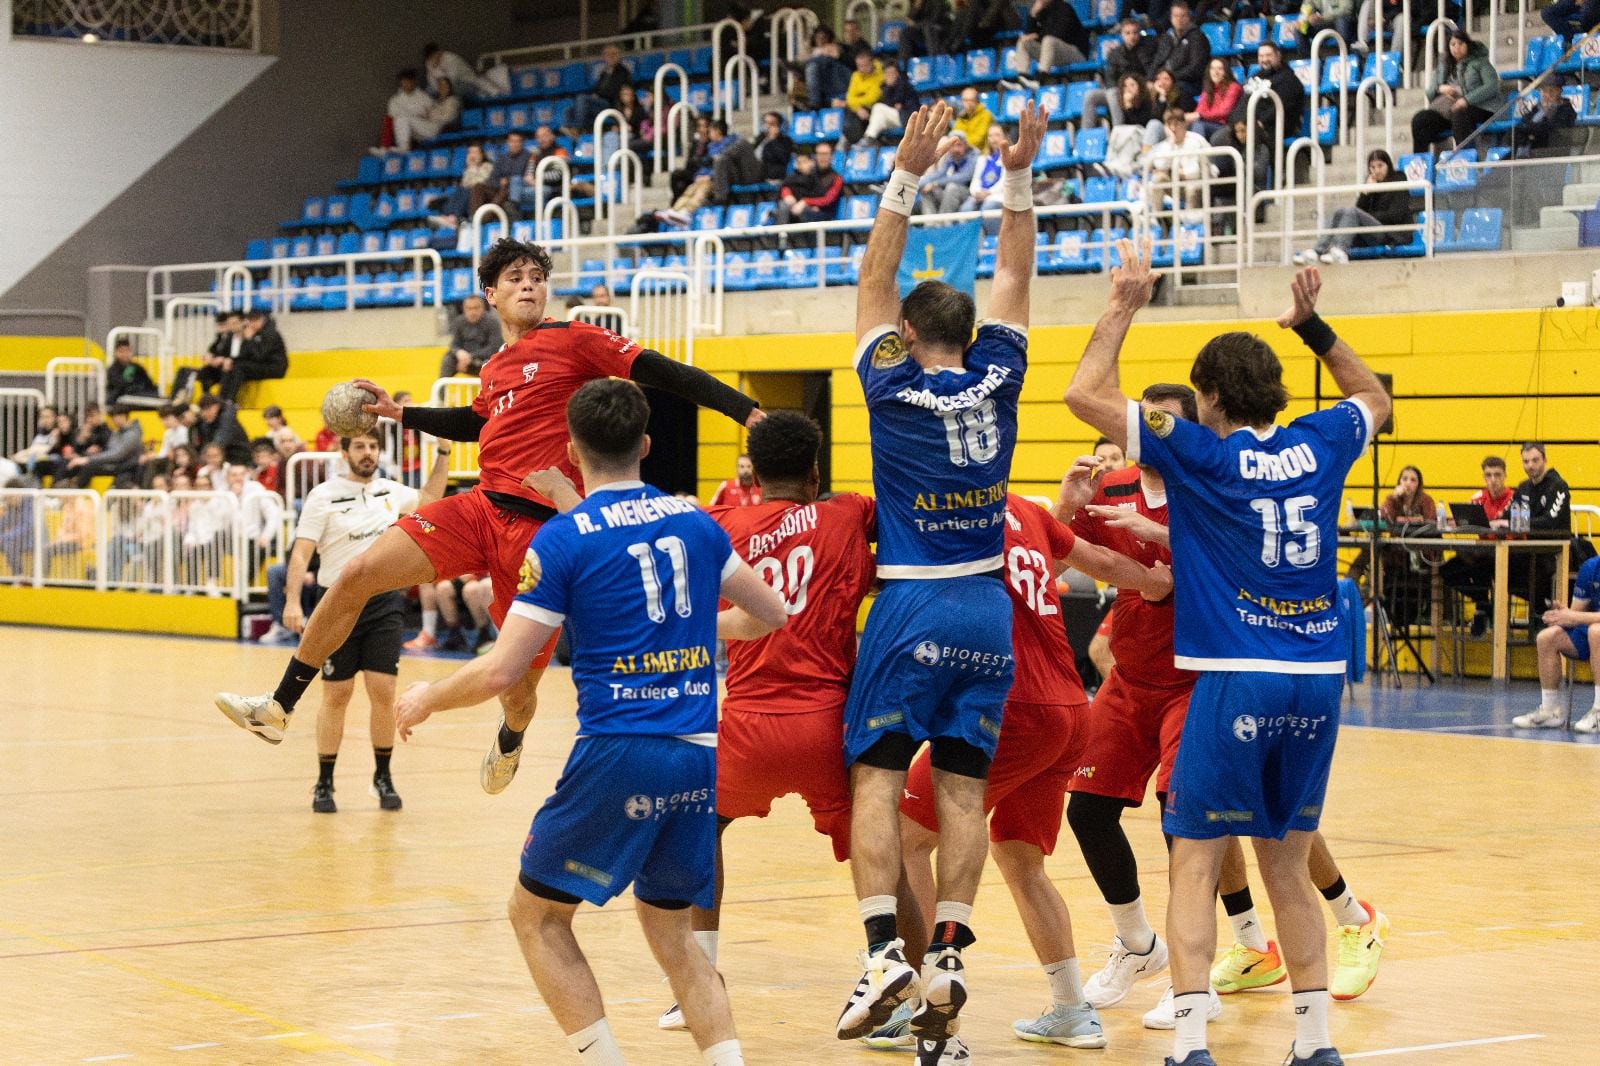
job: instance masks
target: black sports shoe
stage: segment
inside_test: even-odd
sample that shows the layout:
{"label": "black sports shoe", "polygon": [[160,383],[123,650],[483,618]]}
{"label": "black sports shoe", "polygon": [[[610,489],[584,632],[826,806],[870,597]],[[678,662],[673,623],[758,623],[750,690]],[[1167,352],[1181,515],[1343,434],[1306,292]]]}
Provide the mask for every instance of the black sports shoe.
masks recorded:
{"label": "black sports shoe", "polygon": [[337,813],[337,807],[332,794],[334,790],[332,785],[319,782],[314,786],[312,808],[315,813]]}
{"label": "black sports shoe", "polygon": [[468,650],[465,635],[459,627],[451,630],[445,639],[440,642],[439,647],[440,651],[461,652]]}
{"label": "black sports shoe", "polygon": [[402,799],[395,790],[391,778],[386,774],[375,774],[369,792],[378,799],[382,810],[399,810],[402,806]]}

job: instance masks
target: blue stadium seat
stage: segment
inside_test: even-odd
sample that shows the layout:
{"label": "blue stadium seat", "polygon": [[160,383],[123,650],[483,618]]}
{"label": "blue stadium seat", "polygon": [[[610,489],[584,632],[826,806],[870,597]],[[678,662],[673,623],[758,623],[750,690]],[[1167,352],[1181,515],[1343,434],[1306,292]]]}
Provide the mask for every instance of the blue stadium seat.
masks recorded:
{"label": "blue stadium seat", "polygon": [[1580,117],[1586,115],[1589,109],[1590,87],[1584,83],[1565,86],[1561,93],[1573,107],[1576,114]]}
{"label": "blue stadium seat", "polygon": [[1272,39],[1284,53],[1293,53],[1299,50],[1300,44],[1300,36],[1298,30],[1299,18],[1294,15],[1279,15],[1274,20],[1272,26]]}
{"label": "blue stadium seat", "polygon": [[994,82],[999,76],[999,62],[995,50],[975,50],[967,52],[965,57],[966,75],[973,84],[985,84]]}
{"label": "blue stadium seat", "polygon": [[1462,192],[1476,187],[1479,179],[1479,171],[1475,164],[1479,161],[1477,148],[1469,148],[1457,151],[1449,151],[1441,153],[1435,165],[1435,194]]}
{"label": "blue stadium seat", "polygon": [[383,159],[369,155],[362,158],[359,163],[356,180],[357,184],[376,184],[382,180]]}
{"label": "blue stadium seat", "polygon": [[409,231],[401,229],[391,229],[385,233],[384,251],[391,252],[404,251],[408,247]]}
{"label": "blue stadium seat", "polygon": [[445,300],[452,302],[459,301],[475,293],[475,287],[470,267],[456,267],[448,270],[445,277]]}
{"label": "blue stadium seat", "polygon": [[880,25],[878,37],[875,47],[875,51],[881,54],[897,53],[900,39],[905,27],[905,22],[901,20],[887,20]]}
{"label": "blue stadium seat", "polygon": [[297,278],[291,280],[291,309],[298,311],[306,311],[321,309],[321,291],[324,279],[314,275],[303,279]]}
{"label": "blue stadium seat", "polygon": [[530,95],[535,94],[540,90],[539,77],[539,70],[535,68],[518,68],[511,71],[510,79],[513,91],[520,95]]}
{"label": "blue stadium seat", "polygon": [[1001,99],[1001,109],[997,114],[1004,122],[1013,123],[1018,121],[1028,101],[1032,98],[1031,94],[1025,90],[1011,90],[1004,93]]}
{"label": "blue stadium seat", "polygon": [[980,242],[979,257],[976,269],[976,275],[980,278],[992,278],[997,257],[998,241],[998,236],[985,233],[981,237]]}
{"label": "blue stadium seat", "polygon": [[275,237],[269,241],[269,249],[270,259],[286,259],[291,257],[292,253],[290,239],[286,237]]}
{"label": "blue stadium seat", "polygon": [[698,230],[708,231],[722,228],[725,212],[724,206],[708,206],[698,209],[693,215],[693,229]]}
{"label": "blue stadium seat", "polygon": [[1232,45],[1229,24],[1224,22],[1206,22],[1201,25],[1201,29],[1210,44],[1211,54],[1215,57],[1227,57],[1237,54]]}
{"label": "blue stadium seat", "polygon": [[307,258],[314,254],[313,240],[308,236],[295,237],[291,244],[290,254],[292,258]]}
{"label": "blue stadium seat", "polygon": [[817,118],[815,112],[809,111],[796,111],[790,120],[789,127],[789,134],[793,142],[798,146],[811,145],[817,143]]}
{"label": "blue stadium seat", "polygon": [[1337,132],[1337,108],[1333,106],[1317,107],[1315,114],[1316,128],[1315,144],[1325,147],[1329,147],[1335,145]]}
{"label": "blue stadium seat", "polygon": [[838,172],[846,183],[862,183],[871,181],[875,166],[876,149],[869,145],[862,145],[851,148],[845,155],[842,163],[838,168]]}
{"label": "blue stadium seat", "polygon": [[894,170],[894,162],[898,149],[898,145],[889,145],[879,149],[876,159],[873,177],[874,182],[887,182]]}
{"label": "blue stadium seat", "polygon": [[935,78],[933,58],[925,56],[915,56],[908,61],[907,76],[913,87],[919,92],[925,93],[933,91],[938,86]]}
{"label": "blue stadium seat", "polygon": [[1072,135],[1068,129],[1048,129],[1045,133],[1034,165],[1036,169],[1047,170],[1068,166],[1074,162]]}
{"label": "blue stadium seat", "polygon": [[811,247],[788,248],[784,254],[782,275],[784,286],[790,288],[816,287],[818,281],[816,251]]}
{"label": "blue stadium seat", "polygon": [[750,269],[749,255],[744,252],[728,252],[724,259],[724,288],[729,291],[748,291],[754,287],[753,274]]}
{"label": "blue stadium seat", "polygon": [[1062,230],[1040,264],[1041,270],[1054,273],[1079,273],[1099,270],[1098,260],[1091,259],[1087,251],[1085,234],[1080,230]]}
{"label": "blue stadium seat", "polygon": [[339,236],[336,249],[336,254],[343,255],[356,254],[360,252],[361,234],[353,232],[348,232]]}
{"label": "blue stadium seat", "polygon": [[1091,244],[1096,245],[1090,252],[1091,257],[1096,257],[1102,267],[1113,267],[1120,266],[1120,257],[1116,250],[1115,243],[1127,236],[1127,228],[1114,226],[1108,229],[1095,229],[1091,236]]}
{"label": "blue stadium seat", "polygon": [[1116,178],[1105,176],[1092,176],[1085,179],[1082,199],[1084,203],[1101,203],[1115,201],[1118,197],[1118,183]]}
{"label": "blue stadium seat", "polygon": [[776,250],[764,249],[755,253],[751,259],[751,288],[767,289],[783,287],[783,280],[780,276],[780,258]]}
{"label": "blue stadium seat", "polygon": [[842,108],[827,108],[817,111],[817,133],[819,141],[835,142],[842,136]]}
{"label": "blue stadium seat", "polygon": [[850,247],[848,254],[841,254],[842,250],[830,249],[825,265],[825,283],[832,285],[853,285],[858,282],[860,264],[866,248],[865,243],[858,243]]}
{"label": "blue stadium seat", "polygon": [[391,153],[384,156],[381,161],[382,167],[381,179],[385,181],[398,181],[402,179],[404,166],[404,156],[396,153]]}
{"label": "blue stadium seat", "polygon": [[1038,107],[1049,112],[1053,116],[1062,116],[1066,110],[1067,88],[1065,84],[1058,83],[1043,86],[1037,91],[1036,102]]}
{"label": "blue stadium seat", "polygon": [[1290,69],[1300,82],[1308,97],[1313,94],[1313,88],[1311,84],[1311,59],[1292,59],[1289,64]]}
{"label": "blue stadium seat", "polygon": [[1377,75],[1392,91],[1399,88],[1401,71],[1400,56],[1393,52],[1373,52],[1368,55],[1363,69],[1362,80]]}
{"label": "blue stadium seat", "polygon": [[724,221],[725,226],[730,229],[744,229],[753,227],[755,223],[755,204],[744,203],[728,205]]}
{"label": "blue stadium seat", "polygon": [[1091,166],[1103,163],[1106,157],[1108,138],[1108,130],[1103,126],[1094,126],[1080,130],[1075,140],[1075,162],[1083,166]]}
{"label": "blue stadium seat", "polygon": [[713,56],[712,46],[706,45],[690,49],[687,67],[688,72],[694,76],[710,74],[714,76],[720,77],[722,72],[712,72],[711,67]]}
{"label": "blue stadium seat", "polygon": [[1268,27],[1265,18],[1249,18],[1237,20],[1234,26],[1234,34],[1232,44],[1232,53],[1253,57],[1261,44],[1269,39]]}
{"label": "blue stadium seat", "polygon": [[1337,96],[1341,85],[1346,85],[1353,91],[1361,79],[1361,57],[1357,55],[1348,55],[1342,64],[1336,54],[1324,58],[1318,92],[1326,96]]}
{"label": "blue stadium seat", "polygon": [[404,174],[407,179],[419,179],[427,176],[429,164],[427,152],[422,150],[413,150],[404,154]]}
{"label": "blue stadium seat", "polygon": [[1026,76],[1031,72],[1034,66],[1034,61],[1025,54],[1014,48],[1001,49],[1000,62],[1001,78],[1010,79],[1020,75]]}
{"label": "blue stadium seat", "polygon": [[1088,94],[1096,88],[1096,83],[1092,81],[1075,81],[1068,86],[1064,106],[1058,115],[1053,114],[1051,118],[1059,118],[1074,122],[1079,121],[1082,117],[1084,101]]}
{"label": "blue stadium seat", "polygon": [[[1417,181],[1426,181],[1430,183],[1434,180],[1434,161],[1432,155],[1425,153],[1408,153],[1403,155],[1396,161],[1398,170],[1405,176],[1406,180]],[[1421,195],[1415,191],[1412,195]]]}
{"label": "blue stadium seat", "polygon": [[373,253],[384,251],[386,234],[381,230],[369,230],[358,235],[358,252]]}
{"label": "blue stadium seat", "polygon": [[324,217],[326,204],[323,197],[308,197],[303,201],[302,212],[299,221],[303,223],[320,223]]}
{"label": "blue stadium seat", "polygon": [[513,240],[531,243],[535,242],[536,225],[532,220],[521,220],[511,223],[511,235]]}
{"label": "blue stadium seat", "polygon": [[869,228],[876,214],[878,197],[874,195],[852,195],[841,198],[837,219],[863,222],[862,230]]}
{"label": "blue stadium seat", "polygon": [[323,215],[324,221],[331,224],[345,221],[348,217],[349,198],[344,195],[335,195],[327,198]]}
{"label": "blue stadium seat", "polygon": [[1445,252],[1457,250],[1454,246],[1454,236],[1455,214],[1453,210],[1436,210],[1434,214],[1433,233],[1434,245],[1436,252]]}
{"label": "blue stadium seat", "polygon": [[1498,208],[1472,208],[1462,213],[1460,230],[1455,244],[1462,250],[1492,251],[1501,249],[1502,237],[1502,210]]}
{"label": "blue stadium seat", "polygon": [[471,108],[463,111],[460,124],[463,131],[472,132],[482,130],[484,119],[482,108]]}
{"label": "blue stadium seat", "polygon": [[963,88],[969,83],[964,55],[940,55],[934,58],[934,73],[935,83],[940,89]]}

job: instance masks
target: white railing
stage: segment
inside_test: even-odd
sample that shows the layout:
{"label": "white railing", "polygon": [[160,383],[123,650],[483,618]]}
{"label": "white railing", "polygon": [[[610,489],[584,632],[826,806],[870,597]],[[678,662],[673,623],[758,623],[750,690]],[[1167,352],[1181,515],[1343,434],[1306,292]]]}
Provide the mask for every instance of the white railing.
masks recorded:
{"label": "white railing", "polygon": [[504,209],[495,203],[484,203],[474,213],[470,222],[472,237],[472,278],[478,278],[485,242],[482,232],[485,218],[492,217],[497,220],[502,236],[510,236],[510,220]]}
{"label": "white railing", "polygon": [[[1240,257],[1220,255],[1221,246],[1238,244],[1238,205],[1247,198],[1242,155],[1229,147],[1210,147],[1206,149],[1172,155],[1168,171],[1158,171],[1147,156],[1140,171],[1139,191],[1146,209],[1136,214],[1132,234],[1137,244],[1151,238],[1162,254],[1156,257],[1162,261],[1170,254],[1170,265],[1159,268],[1168,272],[1174,292],[1189,289],[1238,289],[1241,269]],[[1225,159],[1232,163],[1232,176],[1218,176],[1216,162]],[[1200,262],[1184,264],[1184,256],[1199,248]],[[1226,189],[1230,194],[1231,203],[1223,203],[1217,194]],[[1162,237],[1154,236],[1159,225]],[[1198,240],[1193,230],[1199,225]]]}
{"label": "white railing", "polygon": [[1355,172],[1354,181],[1359,182],[1365,179],[1367,150],[1366,143],[1366,132],[1368,124],[1369,90],[1377,108],[1382,112],[1384,121],[1384,149],[1394,160],[1394,99],[1392,91],[1378,72],[1362,81],[1357,90],[1356,115],[1352,164]]}
{"label": "white railing", "polygon": [[[462,407],[471,405],[476,397],[480,388],[480,378],[463,376],[436,379],[430,391],[429,406]],[[478,477],[478,461],[479,445],[475,442],[455,442],[449,460],[449,478],[454,479],[459,478],[474,479]]]}
{"label": "white railing", "polygon": [[[1255,160],[1257,148],[1257,130],[1256,113],[1261,100],[1270,98],[1274,105],[1274,134],[1272,140],[1273,159],[1272,180],[1273,184],[1281,184],[1283,179],[1284,141],[1285,132],[1282,100],[1274,90],[1266,88],[1251,95],[1246,107],[1246,150],[1244,156],[1244,163],[1250,188],[1254,188],[1255,176]],[[1313,128],[1315,124],[1315,114],[1313,110],[1312,118]]]}
{"label": "white railing", "polygon": [[158,388],[164,393],[170,392],[177,371],[180,367],[197,368],[203,365],[217,333],[215,323],[221,304],[208,297],[175,297],[166,301],[163,310],[163,336],[157,381]]}
{"label": "white railing", "polygon": [[722,24],[709,22],[680,27],[665,27],[659,30],[520,47],[483,53],[477,58],[480,72],[502,63],[509,65],[528,65],[557,60],[572,60],[581,54],[596,55],[605,45],[616,44],[625,51],[641,52],[663,47],[682,47],[686,42],[704,42],[711,31]]}
{"label": "white railing", "polygon": [[569,321],[578,321],[608,329],[620,336],[632,337],[627,310],[619,306],[581,304],[570,308],[567,317]]}
{"label": "white railing", "polygon": [[321,452],[303,451],[290,456],[284,468],[283,488],[286,501],[286,519],[291,529],[310,490],[340,471],[343,463],[342,455],[335,451]]}
{"label": "white railing", "polygon": [[643,347],[651,348],[670,358],[692,365],[694,349],[694,304],[691,275],[683,271],[644,269],[633,274],[630,290],[629,318],[635,329],[633,339]]}
{"label": "white railing", "polygon": [[[411,291],[413,306],[423,307],[429,294],[435,307],[442,305],[443,293],[442,259],[433,248],[412,248],[392,251],[379,251],[258,260],[240,260],[162,265],[148,269],[146,281],[147,319],[160,318],[165,301],[181,297],[213,299],[213,293],[225,293],[224,281],[230,269],[242,266],[253,275],[265,271],[266,281],[254,289],[252,302],[265,302],[269,310],[279,314],[289,311],[296,294],[289,285],[290,271],[314,267],[343,267],[343,282],[323,286],[321,292],[342,290],[345,295],[345,310],[355,310],[356,298],[365,285],[355,277],[358,266],[388,262],[406,262],[417,277],[401,284]],[[188,280],[178,281],[180,275],[202,275],[191,289]]]}
{"label": "white railing", "polygon": [[45,394],[48,404],[58,410],[71,414],[75,420],[81,421],[84,412],[91,403],[103,410],[105,403],[106,368],[100,359],[80,357],[59,357],[48,360],[45,370]]}
{"label": "white railing", "polygon": [[[843,17],[844,21],[855,20],[862,24],[863,32],[862,37],[875,48],[879,31],[879,10],[874,0],[851,0],[846,4]],[[866,14],[866,21],[862,23],[861,12]]]}
{"label": "white railing", "polygon": [[[656,72],[652,99],[653,171],[656,176],[668,173],[680,164],[675,152],[680,139],[685,150],[692,139],[692,109],[688,105],[690,81],[686,69],[675,63],[665,63]],[[669,74],[676,75],[680,99],[675,103],[669,103],[665,89],[665,81]],[[663,155],[663,137],[667,140],[667,154]]]}
{"label": "white railing", "polygon": [[[1354,184],[1343,186],[1270,189],[1253,194],[1250,203],[1250,217],[1254,217],[1256,207],[1281,201],[1281,232],[1253,226],[1246,250],[1247,265],[1258,266],[1255,251],[1256,238],[1281,239],[1277,265],[1290,264],[1296,238],[1311,239],[1334,233],[1365,234],[1413,233],[1418,225],[1414,222],[1384,226],[1329,228],[1320,214],[1311,228],[1295,228],[1293,204],[1306,199],[1343,195],[1353,197],[1374,190],[1372,184]],[[1434,255],[1434,213],[1432,184],[1421,179],[1383,183],[1382,188],[1388,191],[1405,190],[1422,196],[1424,221],[1422,227],[1424,255],[1430,258]]]}
{"label": "white railing", "polygon": [[1448,47],[1449,33],[1457,27],[1451,19],[1441,17],[1430,23],[1424,38],[1423,75],[1420,87],[1426,91],[1427,86],[1432,82],[1436,60],[1442,61]]}
{"label": "white railing", "polygon": [[754,59],[744,55],[737,55],[729,58],[723,75],[722,116],[732,131],[736,120],[736,110],[748,107],[752,140],[760,134],[759,81],[759,69]]}
{"label": "white railing", "polygon": [[[1381,0],[1367,0],[1360,5],[1357,15],[1356,37],[1358,41],[1366,42],[1368,29],[1374,30],[1372,52],[1391,52],[1397,37],[1400,45],[1401,59],[1401,85],[1410,87],[1413,83],[1411,29],[1411,0],[1402,0],[1401,13],[1395,24],[1397,28],[1391,33],[1389,47],[1384,47],[1381,28],[1382,23]],[[1440,16],[1443,16],[1443,0],[1439,0]]]}
{"label": "white railing", "polygon": [[[773,12],[770,24],[769,91],[773,93],[793,89],[796,78],[792,71],[788,71],[785,64],[803,56],[808,52],[810,36],[819,24],[816,14],[806,8],[785,7]],[[784,89],[780,89],[780,76],[787,72]]]}
{"label": "white railing", "polygon": [[38,430],[38,419],[41,410],[47,406],[43,392],[30,388],[7,388],[0,388],[0,457],[13,458],[28,449]]}
{"label": "white railing", "polygon": [[1310,127],[1315,135],[1321,98],[1320,85],[1321,43],[1330,39],[1337,43],[1338,94],[1336,143],[1342,145],[1347,144],[1347,125],[1349,85],[1348,46],[1340,34],[1332,28],[1325,28],[1316,33],[1311,41],[1310,67],[1311,85],[1308,102],[1311,106]]}
{"label": "white railing", "polygon": [[714,233],[701,233],[690,245],[689,263],[693,279],[692,291],[696,306],[694,321],[696,332],[717,335],[722,334],[725,285],[725,246],[721,237]]}
{"label": "white railing", "polygon": [[746,32],[741,23],[731,17],[726,17],[713,25],[711,31],[712,58],[710,67],[712,80],[712,115],[719,115],[721,108],[720,93],[722,88],[720,77],[723,73],[725,66],[722,48],[722,29],[729,28],[733,29],[736,46],[733,55],[740,56],[747,55]]}
{"label": "white railing", "polygon": [[429,438],[415,430],[407,430],[397,421],[383,417],[378,420],[375,430],[379,438],[382,458],[381,474],[415,489],[420,489],[426,478],[426,443]]}
{"label": "white railing", "polygon": [[[596,183],[595,196],[595,218],[604,221],[608,232],[615,232],[620,210],[632,202],[632,215],[628,218],[636,218],[643,214],[644,166],[637,154],[625,145],[611,154]],[[563,234],[577,232],[575,219],[571,224],[563,222]]]}
{"label": "white railing", "polygon": [[108,331],[104,347],[108,367],[112,359],[112,355],[119,343],[126,342],[132,347],[134,361],[141,365],[160,389],[162,385],[161,355],[164,339],[162,330],[151,327],[115,327]]}

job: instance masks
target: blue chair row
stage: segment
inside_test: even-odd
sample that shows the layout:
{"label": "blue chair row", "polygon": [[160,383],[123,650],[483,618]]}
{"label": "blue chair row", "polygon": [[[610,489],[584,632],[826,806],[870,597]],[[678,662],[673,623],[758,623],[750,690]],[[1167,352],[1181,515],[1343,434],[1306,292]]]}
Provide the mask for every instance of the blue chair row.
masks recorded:
{"label": "blue chair row", "polygon": [[[374,274],[357,274],[354,287],[354,305],[359,308],[414,305],[420,285],[424,305],[431,306],[433,302],[432,274],[426,274],[420,278],[413,271],[399,272],[387,271]],[[351,294],[344,276],[312,276],[307,277],[291,276],[288,287],[290,305],[293,311],[341,310],[347,307]]]}
{"label": "blue chair row", "polygon": [[247,244],[246,260],[255,261],[401,251],[455,244],[455,231],[447,229],[434,230],[422,225],[420,227],[345,233],[340,235],[324,234],[316,236],[282,237],[252,240]]}
{"label": "blue chair row", "polygon": [[827,142],[836,142],[842,135],[842,120],[843,110],[839,108],[827,108],[814,111],[796,111],[790,120],[789,134],[796,146],[807,146]]}
{"label": "blue chair row", "polygon": [[459,140],[488,135],[501,135],[513,131],[531,132],[541,125],[558,129],[566,124],[572,105],[568,100],[534,103],[518,103],[470,109],[463,112]]}
{"label": "blue chair row", "polygon": [[1035,92],[1020,90],[1008,91],[1002,96],[996,114],[1005,122],[1016,122],[1026,104],[1031,100],[1039,107],[1048,111],[1052,122],[1075,122],[1082,116],[1084,97],[1098,87],[1096,81],[1084,80],[1065,84],[1060,83],[1042,86]]}
{"label": "blue chair row", "polygon": [[1546,35],[1527,39],[1522,65],[1511,69],[1501,71],[1502,78],[1517,80],[1534,78],[1553,67],[1560,73],[1578,73],[1600,68],[1600,41],[1591,39],[1584,41],[1579,50],[1570,57],[1563,60],[1566,49],[1565,41],[1557,35]]}
{"label": "blue chair row", "polygon": [[[1459,230],[1455,226],[1455,212],[1451,210],[1434,210],[1433,239],[1436,254],[1469,251],[1499,251],[1502,245],[1503,211],[1498,208],[1472,208],[1462,212]],[[1348,254],[1352,260],[1420,257],[1426,253],[1423,231],[1426,224],[1426,214],[1419,212],[1416,216],[1417,225],[1408,242],[1397,245],[1358,247],[1351,248]]]}
{"label": "blue chair row", "polygon": [[838,165],[839,173],[846,183],[857,184],[886,182],[892,173],[894,160],[898,149],[897,145],[878,148],[863,146],[850,149]]}
{"label": "blue chair row", "polygon": [[[511,80],[514,94],[518,96],[549,97],[567,96],[589,90],[597,77],[601,63],[597,60],[579,60],[565,63],[519,68],[512,71]],[[649,84],[663,65],[670,62],[682,67],[691,77],[712,75],[712,47],[706,46],[630,54],[626,58],[637,84]],[[757,56],[759,62],[767,57]]]}
{"label": "blue chair row", "polygon": [[1108,132],[1102,125],[1081,129],[1075,135],[1069,130],[1047,130],[1034,164],[1035,170],[1046,171],[1067,167],[1096,165],[1105,162]]}

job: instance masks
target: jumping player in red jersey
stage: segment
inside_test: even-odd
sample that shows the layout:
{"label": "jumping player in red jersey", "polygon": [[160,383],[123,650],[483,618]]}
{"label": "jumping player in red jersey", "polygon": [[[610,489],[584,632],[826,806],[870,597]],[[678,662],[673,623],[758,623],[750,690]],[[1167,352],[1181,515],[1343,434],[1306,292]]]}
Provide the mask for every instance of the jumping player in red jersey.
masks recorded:
{"label": "jumping player in red jersey", "polygon": [[[849,859],[850,784],[843,757],[843,711],[856,658],[856,624],[860,605],[875,579],[873,499],[847,492],[818,501],[821,431],[813,420],[794,412],[775,411],[750,431],[747,444],[762,502],[750,505],[732,501],[709,512],[732,538],[734,551],[783,597],[790,620],[785,627],[756,641],[729,641],[726,691],[718,734],[717,804],[719,843],[715,906],[693,914],[697,940],[715,965],[723,878],[721,834],[735,819],[767,817],[774,799],[798,792],[810,810],[816,830],[830,838],[836,861]],[[682,1015],[676,1003],[659,1018],[661,1029],[683,1028]]]}
{"label": "jumping player in red jersey", "polygon": [[[1050,984],[1053,1004],[1037,1018],[1016,1021],[1012,1029],[1021,1040],[1085,1048],[1104,1047],[1106,1042],[1097,1014],[1084,997],[1066,903],[1045,872],[1044,857],[1054,852],[1068,780],[1080,761],[1087,702],[1061,618],[1055,581],[1064,563],[1092,576],[1165,600],[1171,593],[1171,575],[1163,565],[1151,568],[1078,538],[1036,503],[1010,493],[1005,509],[1004,574],[1013,610],[1014,679],[1005,704],[999,741],[984,793],[994,859],[1005,878]],[[929,757],[926,749],[910,769],[901,806],[906,885],[916,900],[900,923],[929,923],[934,887],[930,857],[939,840]],[[909,1034],[896,1031],[910,1019],[908,1010],[865,1040],[873,1047],[911,1046]],[[921,928],[905,934],[924,940]]]}
{"label": "jumping player in red jersey", "polygon": [[[481,370],[481,391],[470,406],[451,408],[402,407],[371,381],[356,380],[377,397],[364,409],[436,438],[480,443],[480,481],[474,490],[433,502],[397,522],[347,569],[319,603],[275,692],[254,696],[219,693],[215,704],[235,723],[271,743],[280,743],[289,715],[330,654],[343,643],[367,601],[375,594],[476,571],[489,571],[495,593],[490,615],[498,627],[518,591],[519,575],[533,534],[556,510],[528,481],[529,474],[555,467],[577,482],[580,476],[567,457],[566,407],[573,394],[588,381],[616,376],[660,388],[720,412],[749,427],[764,417],[753,401],[704,372],[669,359],[609,331],[588,324],[544,319],[553,261],[541,246],[507,239],[496,242],[481,262],[478,281],[501,323],[504,345]],[[535,712],[537,684],[553,652],[554,640],[534,660],[523,680],[500,696],[505,717],[482,765],[481,782],[488,793],[501,792],[515,776],[523,735]]]}

